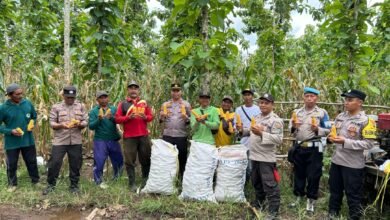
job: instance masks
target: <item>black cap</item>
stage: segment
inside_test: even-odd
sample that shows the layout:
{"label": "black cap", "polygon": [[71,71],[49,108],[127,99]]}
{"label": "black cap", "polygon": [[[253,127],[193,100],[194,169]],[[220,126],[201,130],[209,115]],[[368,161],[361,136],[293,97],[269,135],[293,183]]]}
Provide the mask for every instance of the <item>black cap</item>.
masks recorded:
{"label": "black cap", "polygon": [[77,91],[75,86],[67,86],[65,87],[64,87],[63,91],[63,95],[66,97],[76,97],[76,91]]}
{"label": "black cap", "polygon": [[245,93],[249,93],[253,95],[254,95],[254,91],[248,88],[244,89],[243,89],[241,93],[243,96]]}
{"label": "black cap", "polygon": [[202,97],[204,97],[211,98],[210,93],[203,91],[202,90],[199,94],[199,98]]}
{"label": "black cap", "polygon": [[232,102],[233,104],[233,100],[231,96],[229,96],[227,95],[223,97],[222,101],[228,100]]}
{"label": "black cap", "polygon": [[367,95],[363,92],[359,90],[352,89],[345,92],[340,96],[345,97],[358,98],[361,99],[363,101],[365,100],[366,96]]}
{"label": "black cap", "polygon": [[172,83],[174,84],[171,84],[171,90],[181,90],[181,88],[180,84],[176,83]]}
{"label": "black cap", "polygon": [[102,91],[98,91],[96,94],[96,98],[100,98],[102,96],[108,96],[108,93],[106,91],[100,90]]}
{"label": "black cap", "polygon": [[260,100],[261,99],[266,100],[272,102],[274,102],[274,97],[270,94],[266,93],[262,95],[259,99]]}
{"label": "black cap", "polygon": [[18,84],[14,83],[10,84],[6,89],[6,94],[9,95],[13,92],[14,92],[19,89],[21,88]]}
{"label": "black cap", "polygon": [[128,86],[128,88],[132,86],[137,86],[135,87],[139,88],[139,86],[136,81],[132,80],[128,85],[127,88]]}

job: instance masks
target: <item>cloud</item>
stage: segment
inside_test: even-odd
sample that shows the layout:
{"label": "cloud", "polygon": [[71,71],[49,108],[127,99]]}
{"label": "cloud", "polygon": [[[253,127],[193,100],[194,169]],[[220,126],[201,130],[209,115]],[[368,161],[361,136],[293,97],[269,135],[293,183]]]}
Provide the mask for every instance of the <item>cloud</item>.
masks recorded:
{"label": "cloud", "polygon": [[307,13],[304,13],[300,14],[296,12],[294,12],[291,17],[292,17],[291,26],[292,24],[292,30],[289,32],[295,37],[299,37],[303,35],[305,30],[306,26],[310,24],[311,25],[315,25],[319,22],[314,21],[311,15]]}

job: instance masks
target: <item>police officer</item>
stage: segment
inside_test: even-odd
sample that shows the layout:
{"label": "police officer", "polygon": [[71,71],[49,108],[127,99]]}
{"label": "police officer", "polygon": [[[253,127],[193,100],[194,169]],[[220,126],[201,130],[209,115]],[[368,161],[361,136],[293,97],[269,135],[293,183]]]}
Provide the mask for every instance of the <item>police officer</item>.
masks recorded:
{"label": "police officer", "polygon": [[187,101],[182,99],[182,93],[181,89],[180,84],[175,83],[171,85],[171,99],[168,101],[163,103],[160,113],[160,123],[164,123],[163,136],[163,140],[164,140],[174,145],[176,145],[179,152],[179,171],[181,178],[183,175],[187,158],[188,136],[188,130],[187,128],[190,123],[190,116],[191,106]]}
{"label": "police officer", "polygon": [[363,151],[371,149],[373,147],[376,129],[374,120],[368,118],[366,114],[362,110],[362,105],[367,95],[360,90],[350,90],[340,95],[345,97],[344,106],[346,111],[338,115],[335,120],[335,124],[337,132],[336,136],[329,137],[329,140],[335,144],[335,150],[332,159],[329,182],[330,191],[329,208],[329,218],[338,217],[340,209],[344,192],[345,192],[349,209],[349,219],[359,219],[362,213],[362,209],[361,205],[363,189],[363,178],[365,162],[364,160]]}
{"label": "police officer", "polygon": [[266,219],[275,219],[278,214],[280,203],[280,190],[278,184],[279,178],[276,166],[276,147],[282,143],[283,139],[283,120],[273,112],[274,104],[274,98],[269,94],[264,94],[259,99],[259,105],[261,112],[261,114],[255,117],[255,125],[249,128],[245,128],[241,131],[245,137],[250,134],[248,142],[250,153],[249,159],[251,160],[252,166],[251,178],[256,194],[256,200],[252,202],[252,206],[263,210],[268,204],[268,214]]}
{"label": "police officer", "polygon": [[326,136],[329,132],[330,125],[327,111],[321,108],[316,105],[320,92],[316,89],[305,86],[303,95],[304,107],[294,110],[289,126],[293,135],[296,139],[294,146],[296,149],[293,157],[294,171],[294,193],[297,198],[289,207],[295,207],[302,199],[306,195],[307,199],[306,210],[312,213],[314,212],[315,201],[317,200],[320,180],[322,173],[323,148],[326,143],[326,138],[321,138]]}
{"label": "police officer", "polygon": [[78,186],[80,175],[80,171],[82,164],[82,135],[81,131],[88,125],[88,116],[84,104],[76,100],[76,88],[73,86],[66,86],[63,90],[63,97],[64,101],[56,104],[52,108],[50,112],[50,125],[54,132],[54,138],[52,142],[53,145],[50,159],[48,163],[48,175],[47,180],[48,186],[43,192],[44,196],[54,190],[59,174],[65,154],[68,155],[69,164],[70,192],[78,194],[79,192],[79,186]]}

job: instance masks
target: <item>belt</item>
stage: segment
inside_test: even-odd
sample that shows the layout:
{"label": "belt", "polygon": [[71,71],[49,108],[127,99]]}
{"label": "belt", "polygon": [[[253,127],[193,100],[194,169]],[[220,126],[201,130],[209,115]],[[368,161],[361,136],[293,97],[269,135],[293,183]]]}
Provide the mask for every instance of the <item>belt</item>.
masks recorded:
{"label": "belt", "polygon": [[304,148],[309,147],[318,147],[322,146],[322,142],[299,142],[298,140],[298,144],[302,147],[306,147]]}

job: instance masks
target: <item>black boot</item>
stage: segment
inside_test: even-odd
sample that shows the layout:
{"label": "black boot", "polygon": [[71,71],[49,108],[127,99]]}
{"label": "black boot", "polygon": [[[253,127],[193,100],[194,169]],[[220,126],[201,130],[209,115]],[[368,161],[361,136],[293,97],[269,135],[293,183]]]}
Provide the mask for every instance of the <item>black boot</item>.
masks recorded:
{"label": "black boot", "polygon": [[146,166],[142,166],[142,179],[143,177],[142,182],[142,188],[145,186],[147,181],[150,169],[150,165]]}
{"label": "black boot", "polygon": [[51,192],[54,191],[55,187],[54,185],[50,185],[50,184],[42,191],[42,195],[47,195]]}
{"label": "black boot", "polygon": [[136,192],[137,188],[135,182],[135,168],[133,167],[129,168],[128,167],[127,171],[129,182],[129,187],[130,191],[135,192]]}
{"label": "black boot", "polygon": [[146,165],[142,166],[142,177],[145,179],[147,179],[149,174],[150,169],[150,165]]}

